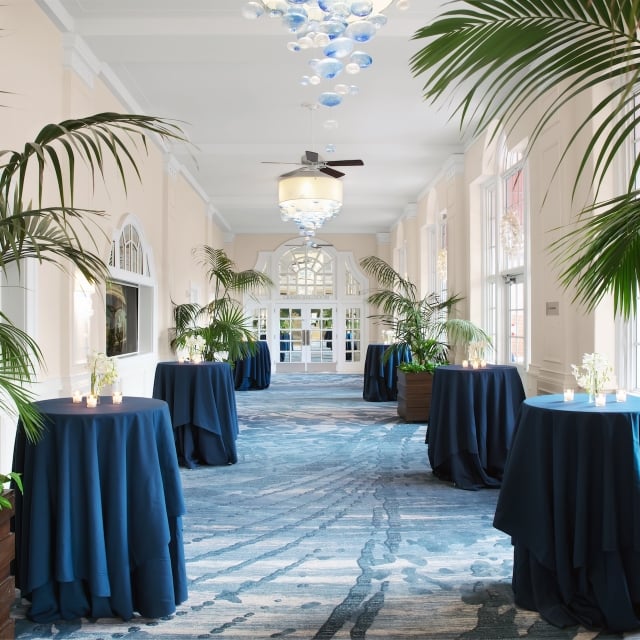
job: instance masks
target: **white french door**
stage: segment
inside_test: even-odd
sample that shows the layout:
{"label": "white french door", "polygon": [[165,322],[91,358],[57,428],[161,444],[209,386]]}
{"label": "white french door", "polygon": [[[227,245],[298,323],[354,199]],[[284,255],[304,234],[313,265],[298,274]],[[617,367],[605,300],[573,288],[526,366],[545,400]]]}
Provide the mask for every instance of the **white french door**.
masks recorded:
{"label": "white french door", "polygon": [[300,364],[305,365],[314,363],[319,364],[335,362],[333,333],[336,307],[312,303],[294,304],[276,305],[279,334],[278,341],[279,364]]}

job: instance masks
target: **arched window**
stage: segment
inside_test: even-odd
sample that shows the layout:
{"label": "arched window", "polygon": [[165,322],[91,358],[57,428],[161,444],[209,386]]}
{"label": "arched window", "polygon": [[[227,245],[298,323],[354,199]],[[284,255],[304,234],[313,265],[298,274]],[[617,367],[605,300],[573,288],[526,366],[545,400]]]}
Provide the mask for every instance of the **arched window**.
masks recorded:
{"label": "arched window", "polygon": [[280,296],[293,297],[316,298],[333,297],[335,293],[335,258],[321,247],[312,247],[305,246],[294,248],[283,254],[279,262],[279,288]]}
{"label": "arched window", "polygon": [[501,159],[495,169],[495,177],[484,184],[482,211],[483,218],[484,326],[492,339],[494,348],[493,361],[514,364],[525,367],[528,361],[528,276],[526,244],[528,220],[528,181],[521,149],[523,145],[507,150],[503,136],[495,157]]}
{"label": "arched window", "polygon": [[112,241],[109,264],[111,277],[106,284],[106,352],[108,356],[121,356],[148,352],[152,350],[153,296],[153,285],[149,263],[149,254],[145,247],[142,235],[134,224],[127,222]]}

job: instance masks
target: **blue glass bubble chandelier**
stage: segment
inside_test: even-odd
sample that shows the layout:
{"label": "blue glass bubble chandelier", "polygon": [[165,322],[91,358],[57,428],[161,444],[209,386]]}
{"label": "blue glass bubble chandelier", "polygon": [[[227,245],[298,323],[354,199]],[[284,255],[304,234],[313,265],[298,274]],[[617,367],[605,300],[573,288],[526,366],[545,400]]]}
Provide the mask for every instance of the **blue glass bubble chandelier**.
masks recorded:
{"label": "blue glass bubble chandelier", "polygon": [[[303,86],[320,86],[323,82],[331,85],[320,93],[317,100],[320,105],[331,107],[339,106],[346,96],[358,94],[358,87],[349,78],[370,67],[374,59],[364,50],[366,45],[387,22],[387,18],[383,13],[394,0],[251,0],[244,5],[242,13],[246,18],[255,19],[265,16],[281,20],[283,25],[294,38],[287,43],[287,48],[293,52],[311,51],[314,55],[309,61],[309,72],[303,75],[300,81]],[[409,0],[395,0],[397,9],[407,9]]]}

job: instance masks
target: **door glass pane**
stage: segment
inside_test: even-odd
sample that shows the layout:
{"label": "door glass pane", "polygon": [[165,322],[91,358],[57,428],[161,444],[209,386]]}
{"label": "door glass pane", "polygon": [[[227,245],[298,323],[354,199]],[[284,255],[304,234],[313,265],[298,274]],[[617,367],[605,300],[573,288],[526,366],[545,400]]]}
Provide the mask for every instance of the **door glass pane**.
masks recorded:
{"label": "door glass pane", "polygon": [[292,362],[299,363],[302,359],[303,331],[302,320],[302,308],[281,308],[279,322],[280,326],[280,349],[279,347],[280,362]]}
{"label": "door glass pane", "polygon": [[345,312],[345,361],[358,362],[361,360],[361,350],[360,352],[361,338],[360,308],[347,308]]}
{"label": "door glass pane", "polygon": [[510,326],[510,362],[517,364],[523,364],[525,360],[524,316],[524,282],[517,282],[509,285],[509,307],[508,311]]}
{"label": "door glass pane", "polygon": [[310,310],[310,362],[317,363],[333,362],[333,308],[321,308],[315,307]]}

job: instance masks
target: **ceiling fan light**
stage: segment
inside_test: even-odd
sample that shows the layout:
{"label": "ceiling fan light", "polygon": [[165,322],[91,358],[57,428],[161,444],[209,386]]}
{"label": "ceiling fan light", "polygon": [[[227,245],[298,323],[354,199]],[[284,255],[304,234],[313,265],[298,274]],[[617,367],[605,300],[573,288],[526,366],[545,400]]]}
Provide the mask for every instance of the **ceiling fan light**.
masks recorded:
{"label": "ceiling fan light", "polygon": [[317,228],[326,220],[336,215],[342,207],[343,191],[343,186],[341,181],[314,169],[304,169],[281,177],[278,183],[278,201],[283,221],[294,221],[299,224],[303,224],[305,228]]}

